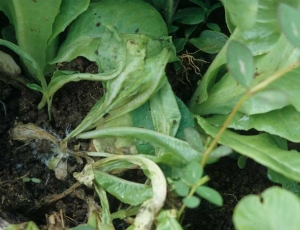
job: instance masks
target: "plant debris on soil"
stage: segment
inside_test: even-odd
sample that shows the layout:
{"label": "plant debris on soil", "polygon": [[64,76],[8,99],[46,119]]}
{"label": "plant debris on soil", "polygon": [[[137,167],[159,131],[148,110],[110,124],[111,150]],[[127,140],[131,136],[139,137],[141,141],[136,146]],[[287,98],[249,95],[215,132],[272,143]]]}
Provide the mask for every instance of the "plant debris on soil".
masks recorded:
{"label": "plant debris on soil", "polygon": [[[49,123],[46,109],[37,110],[37,106],[41,96],[29,90],[21,91],[0,81],[0,99],[4,104],[0,104],[0,196],[1,200],[0,209],[0,223],[2,218],[12,224],[25,222],[31,220],[43,229],[47,228],[46,217],[55,214],[63,213],[65,226],[72,227],[87,221],[88,203],[89,197],[94,197],[94,191],[84,186],[79,186],[71,174],[75,171],[79,172],[83,166],[77,163],[75,159],[69,159],[69,176],[64,180],[59,180],[55,177],[54,172],[50,170],[41,161],[41,156],[47,147],[46,143],[40,142],[36,151],[31,147],[31,143],[25,143],[11,140],[9,132],[16,122],[32,123],[62,138],[71,130],[75,128],[89,111],[95,103],[104,93],[100,82],[81,81],[74,83],[70,83],[66,85],[55,94],[51,111],[53,118]],[[232,216],[234,207],[241,198],[250,193],[258,194],[271,185],[266,176],[266,169],[255,162],[250,161],[243,170],[238,168],[236,160],[224,158],[217,163],[207,167],[206,172],[211,179],[209,185],[220,192],[224,200],[224,206],[219,208],[205,201],[196,209],[187,210],[185,217],[184,224],[189,229],[221,230],[233,229]],[[187,81],[182,78],[177,80],[175,74],[169,77],[175,93],[186,102],[192,91]],[[82,72],[90,72],[95,71],[92,65],[80,57],[70,64],[66,64],[61,68],[70,69],[76,69]],[[81,150],[88,150],[89,142],[80,142]],[[33,181],[23,182],[24,177],[40,179],[39,184]],[[117,210],[119,202],[111,202],[111,210]],[[117,222],[116,229],[123,229],[123,225]],[[74,139],[74,145],[79,143]]]}

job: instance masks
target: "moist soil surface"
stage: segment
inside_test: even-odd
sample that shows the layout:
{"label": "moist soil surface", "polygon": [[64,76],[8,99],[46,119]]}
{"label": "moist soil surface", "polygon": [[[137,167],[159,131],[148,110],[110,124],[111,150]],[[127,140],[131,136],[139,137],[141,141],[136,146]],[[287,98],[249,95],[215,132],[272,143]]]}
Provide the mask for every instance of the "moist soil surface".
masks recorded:
{"label": "moist soil surface", "polygon": [[[36,110],[41,96],[29,90],[20,90],[0,81],[0,99],[4,104],[0,104],[0,196],[1,200],[0,207],[0,229],[5,220],[12,224],[33,220],[41,229],[48,229],[47,218],[55,216],[57,222],[63,217],[65,226],[72,227],[87,221],[88,201],[90,197],[97,197],[93,190],[86,187],[78,185],[72,175],[73,172],[82,170],[84,164],[80,164],[74,159],[68,159],[69,173],[65,180],[58,180],[55,176],[53,171],[48,169],[42,161],[43,155],[47,149],[47,143],[20,142],[11,139],[10,130],[17,123],[27,124],[32,123],[49,132],[61,138],[65,137],[66,133],[75,128],[89,111],[94,104],[103,94],[103,89],[101,83],[84,81],[67,84],[54,95],[51,111],[53,121],[49,122],[46,108]],[[239,200],[248,194],[258,194],[273,184],[266,178],[266,168],[248,159],[245,169],[240,169],[237,165],[237,161],[230,158],[225,158],[212,165],[208,166],[205,171],[211,179],[209,185],[219,191],[224,200],[224,206],[219,208],[203,200],[197,209],[190,209],[186,212],[183,225],[188,229],[222,230],[233,229],[232,218],[233,210]],[[183,101],[187,101],[193,90],[186,78],[168,73],[174,91]],[[81,72],[85,71],[84,60],[78,60],[74,64]],[[111,198],[111,210],[118,210],[119,203]],[[88,150],[89,142],[80,142],[80,150]],[[134,172],[128,176],[138,181],[141,173]],[[115,229],[125,229],[122,223],[116,222]],[[76,146],[79,142],[73,141],[69,145]],[[34,177],[40,180],[35,182]],[[24,177],[28,182],[23,181]]]}

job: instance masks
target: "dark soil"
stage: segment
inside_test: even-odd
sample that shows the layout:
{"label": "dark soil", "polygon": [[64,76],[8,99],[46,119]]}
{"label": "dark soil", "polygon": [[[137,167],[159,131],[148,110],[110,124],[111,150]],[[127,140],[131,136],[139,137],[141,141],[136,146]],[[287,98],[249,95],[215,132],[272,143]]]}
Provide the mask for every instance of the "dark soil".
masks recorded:
{"label": "dark soil", "polygon": [[[78,83],[69,83],[57,92],[53,100],[52,112],[53,120],[49,123],[46,108],[38,111],[37,105],[41,96],[28,90],[22,91],[0,81],[0,99],[5,105],[0,104],[0,221],[1,217],[11,223],[19,223],[30,220],[34,221],[41,227],[46,226],[46,216],[62,211],[64,215],[65,225],[71,227],[86,221],[88,208],[87,199],[95,195],[93,190],[81,185],[67,196],[57,199],[57,195],[62,194],[77,182],[72,175],[72,171],[80,171],[83,167],[71,158],[68,162],[72,169],[68,176],[65,180],[58,180],[52,171],[47,168],[40,160],[42,153],[36,152],[32,149],[31,144],[10,140],[9,131],[16,122],[33,123],[46,130],[63,138],[67,130],[74,129],[88,112],[92,106],[103,94],[101,83],[82,81]],[[206,173],[211,177],[210,186],[220,192],[224,200],[223,208],[218,208],[202,200],[200,208],[188,210],[185,216],[184,225],[189,226],[189,229],[221,230],[234,229],[231,220],[234,207],[241,198],[250,193],[258,194],[272,184],[266,178],[266,169],[250,160],[243,170],[239,169],[235,160],[226,157],[217,163],[206,168]],[[177,75],[168,73],[170,80],[176,94],[186,101],[192,93],[192,89],[185,74]],[[65,68],[76,68],[82,71],[86,71],[84,60],[77,60],[77,62]],[[41,183],[23,182],[22,177],[41,179]],[[81,148],[87,151],[88,143],[81,142]],[[119,204],[115,202],[111,204],[116,208]],[[42,151],[44,146],[39,146]]]}

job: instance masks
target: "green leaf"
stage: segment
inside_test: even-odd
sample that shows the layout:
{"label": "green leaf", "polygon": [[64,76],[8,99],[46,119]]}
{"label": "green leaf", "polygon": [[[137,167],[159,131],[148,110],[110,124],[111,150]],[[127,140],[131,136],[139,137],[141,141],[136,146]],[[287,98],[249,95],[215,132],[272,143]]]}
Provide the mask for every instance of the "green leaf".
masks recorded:
{"label": "green leaf", "polygon": [[173,43],[176,49],[176,51],[177,53],[182,51],[184,48],[186,44],[187,40],[186,38],[175,38],[174,40],[173,38]]}
{"label": "green leaf", "polygon": [[180,180],[181,181],[176,181],[174,184],[176,193],[180,196],[184,197],[188,195],[189,193],[189,188],[187,184]]}
{"label": "green leaf", "polygon": [[118,199],[122,202],[132,205],[138,205],[142,203],[148,199],[152,197],[152,191],[150,186],[133,182],[128,181],[111,175],[97,170],[92,170],[94,171],[95,181],[96,183]]}
{"label": "green leaf", "polygon": [[218,158],[226,156],[232,153],[232,149],[227,146],[218,146],[218,147],[214,149],[211,153],[209,157],[214,158]]}
{"label": "green leaf", "polygon": [[216,205],[218,206],[222,206],[223,204],[223,200],[220,194],[215,190],[209,187],[205,186],[201,186],[196,189],[196,193],[201,197],[205,199],[211,203]]}
{"label": "green leaf", "polygon": [[40,183],[42,181],[40,179],[36,178],[31,178],[31,181],[35,183]]}
{"label": "green leaf", "polygon": [[180,140],[176,138],[153,131],[140,128],[136,128],[128,127],[124,128],[120,127],[121,128],[109,128],[102,130],[97,130],[79,134],[77,138],[88,139],[101,137],[108,136],[120,136],[136,138],[149,142],[155,146],[160,148],[166,152],[164,153],[172,153],[176,157],[180,159],[184,162],[197,161],[201,160],[202,154],[198,152],[191,148],[187,142]]}
{"label": "green leaf", "polygon": [[184,178],[181,178],[190,185],[198,184],[196,183],[199,181],[203,174],[203,170],[202,166],[198,163],[194,161],[192,162],[191,162],[185,167],[184,172]]}
{"label": "green leaf", "polygon": [[288,5],[281,3],[279,6],[278,11],[278,15],[281,28],[281,29],[292,44],[298,48],[300,48],[300,25],[296,22],[300,21],[300,11]]}
{"label": "green leaf", "polygon": [[[293,142],[300,142],[300,126],[299,128],[300,120],[300,112],[296,111],[296,109],[291,106],[288,106],[281,109],[272,111],[267,113],[259,114],[248,116],[242,113],[237,113],[231,122],[228,127],[238,130],[246,130],[255,129],[261,131],[267,132],[271,134],[279,136]],[[227,117],[223,115],[215,115],[212,117],[207,119],[210,123],[214,125],[219,127],[223,124]]]}
{"label": "green leaf", "polygon": [[177,102],[181,115],[181,121],[179,126],[178,131],[176,135],[176,138],[183,140],[184,140],[184,132],[185,128],[191,128],[195,127],[195,123],[193,115],[185,104],[177,97],[176,98]]}
{"label": "green leaf", "polygon": [[175,20],[183,24],[189,25],[193,25],[198,24],[204,21],[205,19],[205,12],[202,8],[198,7],[188,7],[190,8],[179,9],[175,14],[173,20]]}
{"label": "green leaf", "polygon": [[31,179],[28,177],[26,177],[21,180],[24,182],[29,182]]}
{"label": "green leaf", "polygon": [[63,0],[61,4],[59,13],[55,19],[55,21],[53,25],[53,30],[51,36],[48,41],[48,44],[60,33],[64,31],[69,24],[87,9],[89,5],[90,1],[88,0]]}
{"label": "green leaf", "polygon": [[246,167],[247,160],[248,158],[242,155],[240,156],[239,157],[237,163],[239,168],[242,169],[244,169],[245,165]]}
{"label": "green leaf", "polygon": [[300,214],[300,202],[298,197],[292,193],[278,187],[271,187],[263,192],[261,196],[255,195],[250,195],[245,197],[239,202],[234,211],[233,218],[235,229],[240,230],[251,230],[255,229],[260,230],[270,229],[274,230],[291,229],[298,229],[300,225],[300,219],[298,218]]}
{"label": "green leaf", "polygon": [[[0,3],[0,11],[3,11],[9,19],[11,24],[14,26],[18,45],[22,50],[33,58],[37,63],[40,69],[43,71],[46,64],[46,58],[47,42],[52,32],[52,28],[55,18],[59,11],[61,0],[45,1],[36,1],[26,0],[22,1],[14,0],[2,0]],[[28,63],[25,62],[26,67]]]}
{"label": "green leaf", "polygon": [[236,27],[240,28],[241,30],[245,30],[252,27],[256,22],[257,20],[257,16],[259,8],[259,0],[254,0],[250,1],[244,0],[222,0],[226,10],[226,18],[228,26],[231,32],[233,32],[233,29]]}
{"label": "green leaf", "polygon": [[237,82],[243,86],[247,87],[251,87],[250,86],[253,80],[255,70],[254,65],[254,60],[250,50],[244,45],[242,43],[235,41],[230,41],[230,42],[227,49],[227,67],[232,76],[234,77]]}
{"label": "green leaf", "polygon": [[[256,72],[258,75],[255,80],[260,81],[270,76],[275,71],[294,62],[299,56],[299,52],[295,51],[294,47],[286,43],[291,43],[281,37],[281,32],[277,20],[277,9],[279,2],[278,0],[263,1],[259,1],[237,0],[224,0],[223,2],[225,7],[227,24],[232,34],[231,35],[229,40],[233,39],[243,43],[250,49],[253,55],[260,59],[260,55],[266,54],[262,59],[265,60],[256,60],[257,68]],[[211,91],[216,79],[220,79],[224,75],[223,68],[226,62],[226,53],[228,42],[219,53],[209,67],[202,79],[191,100],[191,111],[197,114],[203,113],[203,103],[208,99],[208,95],[214,94],[216,89]],[[218,106],[228,104],[230,101],[233,105],[237,104],[235,98],[231,98],[225,103],[224,101],[220,102],[220,99],[224,98],[225,95],[233,94],[232,92],[238,93],[238,98],[240,98],[240,89],[234,87],[235,84],[233,80],[227,87],[231,85],[232,88],[222,95],[217,95]],[[289,1],[290,5],[297,7],[298,1]],[[228,113],[227,109],[223,107],[217,113]],[[231,17],[235,17],[234,22],[232,22]],[[221,89],[225,89],[225,85],[222,85]],[[269,51],[273,54],[267,54]],[[246,23],[246,27],[242,26]],[[212,101],[208,104],[212,105]],[[255,108],[256,105],[250,108]],[[241,93],[244,94],[245,90]]]}
{"label": "green leaf", "polygon": [[212,54],[218,53],[222,48],[225,44],[228,38],[225,34],[215,31],[210,30],[206,30],[201,33],[199,38],[193,38],[189,40],[189,42],[204,52]]}
{"label": "green leaf", "polygon": [[185,207],[192,208],[196,208],[198,207],[200,203],[200,199],[198,197],[194,196],[189,196],[191,197],[187,197],[183,199],[183,204],[187,206]]}
{"label": "green leaf", "polygon": [[[219,143],[228,146],[237,152],[252,159],[261,164],[291,179],[296,181],[300,181],[300,171],[299,167],[300,163],[300,153],[296,151],[289,151],[281,149],[277,146],[273,139],[271,135],[265,133],[263,134],[248,136],[243,136],[232,132],[227,130],[220,138]],[[206,133],[214,137],[215,137],[220,129],[212,125],[207,121],[199,116],[197,116],[197,120],[200,126],[204,129]]]}
{"label": "green leaf", "polygon": [[151,111],[152,120],[154,125],[154,130],[161,133],[166,134],[170,136],[175,136],[178,130],[179,125],[181,121],[181,114],[179,110],[175,96],[169,83],[166,83],[153,95],[149,99]]}
{"label": "green leaf", "polygon": [[203,1],[199,0],[188,0],[196,4],[205,10],[209,10],[208,9],[207,3],[206,5]]}
{"label": "green leaf", "polygon": [[212,30],[218,32],[222,31],[221,30],[221,29],[218,24],[214,23],[207,23],[206,26]]}
{"label": "green leaf", "polygon": [[174,209],[172,210],[164,210],[160,212],[157,218],[158,223],[156,229],[157,230],[168,230],[172,229],[173,230],[181,230],[183,229],[177,220],[177,214],[175,210]]}
{"label": "green leaf", "polygon": [[189,144],[191,147],[197,151],[202,152],[204,151],[204,144],[202,139],[199,133],[196,129],[192,128],[185,128],[184,131],[184,135],[186,140]]}
{"label": "green leaf", "polygon": [[300,197],[300,185],[296,182],[287,178],[284,176],[270,169],[268,169],[268,173],[267,175],[269,180],[273,181],[272,182],[281,184],[283,188],[284,188],[295,194],[299,197]]}

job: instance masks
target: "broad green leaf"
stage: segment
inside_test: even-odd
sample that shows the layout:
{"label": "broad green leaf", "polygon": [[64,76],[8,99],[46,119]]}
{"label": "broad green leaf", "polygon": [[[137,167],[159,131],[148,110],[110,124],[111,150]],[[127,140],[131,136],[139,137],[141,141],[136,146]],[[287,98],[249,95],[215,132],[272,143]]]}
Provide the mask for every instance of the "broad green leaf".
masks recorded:
{"label": "broad green leaf", "polygon": [[228,39],[228,38],[225,34],[215,31],[209,30],[205,30],[200,34],[199,38],[193,38],[189,40],[189,42],[204,52],[212,54],[218,53],[222,48],[225,44]]}
{"label": "broad green leaf", "polygon": [[239,84],[248,88],[251,84],[253,80],[254,76],[255,69],[254,66],[254,60],[250,50],[244,45],[243,44],[233,40],[229,43],[227,50],[227,67],[229,71],[231,74]]}
{"label": "broad green leaf", "polygon": [[149,99],[151,111],[151,115],[153,122],[155,131],[171,136],[175,136],[178,130],[179,125],[181,121],[181,116],[177,102],[174,94],[169,83],[166,83]]}
{"label": "broad green leaf", "polygon": [[272,182],[281,184],[283,188],[287,189],[288,191],[292,192],[298,196],[299,198],[300,196],[300,185],[296,182],[287,178],[284,176],[270,169],[268,169],[268,173],[267,175],[269,180],[273,181]]}
{"label": "broad green leaf", "polygon": [[64,31],[69,24],[87,9],[89,5],[90,1],[88,0],[63,0],[60,7],[60,11],[56,18],[55,17],[55,21],[53,25],[53,30],[51,36],[48,41],[48,44],[60,33]]}
{"label": "broad green leaf", "polygon": [[299,214],[300,216],[300,201],[298,197],[292,193],[278,187],[271,187],[263,192],[260,196],[256,195],[249,195],[245,197],[239,202],[234,211],[233,218],[235,229],[240,230],[263,230],[267,229],[271,230],[294,229],[299,229],[300,223]]}
{"label": "broad green leaf", "polygon": [[197,183],[201,178],[203,174],[203,170],[202,166],[198,163],[194,161],[192,162],[190,162],[184,169],[184,178],[181,178],[190,185],[192,185],[197,184]]}
{"label": "broad green leaf", "polygon": [[[248,116],[242,113],[237,113],[229,125],[229,127],[238,130],[249,130],[253,128],[260,131],[264,131],[268,133],[282,137],[290,141],[295,142],[300,142],[300,112],[296,111],[292,106],[288,106],[281,109],[272,111],[267,113],[259,114]],[[222,115],[214,115],[213,117],[206,119],[213,125],[221,127],[227,117],[228,116]]]}
{"label": "broad green leaf", "polygon": [[204,144],[202,139],[200,135],[197,130],[196,130],[192,128],[185,128],[184,131],[185,140],[188,142],[191,147],[197,151],[202,152],[204,151]]}
{"label": "broad green leaf", "polygon": [[[247,100],[242,106],[239,111],[248,115],[268,112],[277,109],[279,109],[290,104],[294,106],[298,112],[300,109],[300,101],[296,99],[300,97],[300,92],[297,87],[300,82],[299,74],[300,70],[299,66],[295,64],[298,60],[300,54],[300,50],[291,45],[285,36],[281,36],[276,45],[268,54],[255,58],[256,63],[255,68],[256,71],[254,80],[252,86],[259,84],[262,81],[281,70],[290,66],[290,71],[286,72],[283,77],[280,78],[269,85],[265,90],[276,91],[280,91],[279,100],[277,104],[275,100],[263,100],[260,94],[254,95]],[[231,75],[225,74],[218,83],[214,85],[210,91],[210,97],[204,103],[193,109],[197,109],[193,113],[202,114],[209,114],[213,113],[220,114],[228,114],[233,108],[241,97],[246,93],[246,89],[240,85],[237,85]]]}
{"label": "broad green leaf", "polygon": [[279,4],[278,15],[281,28],[284,33],[292,44],[298,48],[300,48],[300,26],[298,22],[300,21],[300,11],[288,5],[284,4]]}
{"label": "broad green leaf", "polygon": [[[238,0],[233,1],[227,0],[223,1],[226,11],[227,23],[232,33],[228,41],[228,42],[233,39],[243,43],[248,47],[254,56],[258,56],[256,62],[256,74],[261,77],[256,77],[256,80],[259,81],[270,76],[274,72],[281,69],[283,67],[293,63],[299,56],[299,51],[295,51],[294,47],[286,44],[290,42],[281,38],[281,34],[277,20],[277,9],[279,2],[289,2],[287,3],[299,9],[300,5],[298,1],[280,0],[272,0],[268,1],[260,0],[256,3],[258,1]],[[203,107],[202,103],[208,99],[208,91],[211,98],[211,89],[215,82],[216,78],[220,79],[224,75],[223,68],[226,62],[226,52],[228,43],[226,43],[213,62],[203,77],[191,100],[191,104],[190,107],[192,111],[199,114]],[[238,15],[243,18],[241,24],[246,23],[252,26],[247,29],[236,25],[228,21],[229,17]],[[229,93],[235,92],[235,94],[239,94],[238,98],[240,98],[240,89],[233,87],[235,83],[231,82],[230,84],[232,88],[222,95],[218,95],[218,100],[222,98]],[[236,99],[231,98],[226,102],[222,102],[218,101],[218,105],[223,105],[229,102],[236,104]],[[222,85],[220,89],[224,89],[229,86]],[[253,5],[256,5],[256,9],[251,10]],[[224,111],[228,112],[229,111],[223,108],[219,111]],[[269,57],[262,58],[265,53]],[[211,105],[215,102],[208,102]],[[248,5],[252,5],[249,10]],[[267,53],[271,51],[271,55]],[[230,75],[226,77],[232,78]],[[245,90],[241,92],[244,94]]]}
{"label": "broad green leaf", "polygon": [[205,19],[205,12],[202,8],[198,7],[188,7],[190,8],[179,9],[175,14],[173,18],[173,20],[175,20],[183,24],[192,25],[198,24],[203,22]]}
{"label": "broad green leaf", "polygon": [[184,205],[186,205],[186,207],[191,208],[196,208],[198,207],[200,203],[200,199],[198,197],[194,196],[190,196],[190,197],[183,198],[183,200],[182,200]]}
{"label": "broad green leaf", "polygon": [[184,132],[185,128],[191,128],[195,127],[195,123],[193,115],[184,103],[177,97],[176,98],[177,102],[181,115],[181,121],[179,126],[178,131],[176,135],[176,138],[183,140],[184,140]]}
{"label": "broad green leaf", "polygon": [[189,188],[187,184],[180,180],[178,182],[177,180],[174,184],[175,190],[178,195],[183,197],[187,196],[189,192]]}
{"label": "broad green leaf", "polygon": [[[220,138],[219,143],[228,146],[237,152],[252,159],[261,164],[291,179],[296,181],[300,181],[300,153],[296,151],[290,151],[284,150],[278,147],[272,138],[270,134],[263,134],[248,136],[243,136],[232,132],[227,130]],[[204,129],[206,133],[214,137],[218,134],[219,128],[212,125],[205,119],[197,115],[197,120],[200,126]]]}
{"label": "broad green leaf", "polygon": [[79,134],[78,138],[84,139],[88,139],[109,136],[129,137],[141,139],[145,141],[149,142],[155,146],[160,148],[166,152],[164,153],[170,153],[174,155],[174,157],[178,158],[182,161],[190,162],[191,161],[199,161],[202,157],[202,153],[198,152],[190,147],[188,143],[173,137],[159,133],[154,131],[141,128],[125,127],[125,128],[122,127],[118,128],[109,128],[101,130],[97,130]]}
{"label": "broad green leaf", "polygon": [[[151,110],[149,101],[148,101],[136,109],[132,112],[132,125],[133,127],[137,127],[144,128],[150,130],[154,130],[154,127],[151,115]],[[155,155],[155,150],[153,146],[149,143],[142,140],[135,140],[136,147],[139,153],[147,154],[151,155]]]}
{"label": "broad green leaf", "polygon": [[[40,69],[43,71],[46,64],[46,58],[47,42],[52,32],[52,27],[56,16],[59,12],[61,0],[46,1],[18,0],[2,0],[0,3],[0,11],[3,11],[9,19],[11,24],[13,24],[18,44],[19,47],[36,61]],[[26,66],[29,65],[25,61]]]}
{"label": "broad green leaf", "polygon": [[226,10],[226,15],[227,27],[228,25],[230,31],[233,32],[233,29],[237,27],[242,30],[245,30],[250,28],[256,23],[258,11],[259,9],[259,3],[262,1],[256,0],[249,1],[245,0],[222,0]]}
{"label": "broad green leaf", "polygon": [[142,203],[148,199],[151,198],[152,194],[151,187],[147,185],[137,183],[128,181],[111,175],[97,170],[94,170],[95,182],[101,187],[114,196],[122,202],[132,205],[138,205]]}
{"label": "broad green leaf", "polygon": [[[79,16],[74,22],[70,28],[67,39],[64,43],[72,43],[82,37],[89,37],[93,38],[101,36],[101,28],[103,25],[108,26],[114,26],[119,33],[134,34],[142,34],[153,38],[157,38],[169,35],[167,29],[162,17],[156,9],[147,3],[140,1],[117,0],[113,1],[107,0],[101,0],[103,1],[91,3],[86,11]],[[128,14],[128,12],[132,12],[132,14]]]}
{"label": "broad green leaf", "polygon": [[183,229],[179,223],[177,219],[177,214],[175,210],[173,209],[171,210],[164,210],[160,212],[157,218],[158,223],[156,229],[157,230],[171,230],[169,229],[176,230],[181,230]]}
{"label": "broad green leaf", "polygon": [[205,199],[211,203],[216,205],[218,206],[222,206],[223,204],[223,200],[220,194],[215,190],[209,187],[205,186],[201,186],[196,189],[196,193],[201,197]]}

